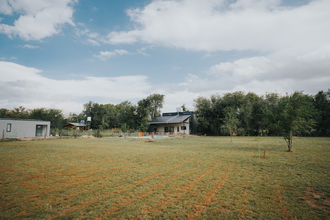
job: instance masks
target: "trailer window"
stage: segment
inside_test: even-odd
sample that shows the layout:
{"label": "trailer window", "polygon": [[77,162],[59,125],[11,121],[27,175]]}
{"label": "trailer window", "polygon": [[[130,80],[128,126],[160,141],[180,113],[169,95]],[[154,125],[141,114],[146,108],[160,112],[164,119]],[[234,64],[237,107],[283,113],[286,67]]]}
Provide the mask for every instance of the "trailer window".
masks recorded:
{"label": "trailer window", "polygon": [[6,131],[9,132],[11,132],[11,123],[7,123]]}

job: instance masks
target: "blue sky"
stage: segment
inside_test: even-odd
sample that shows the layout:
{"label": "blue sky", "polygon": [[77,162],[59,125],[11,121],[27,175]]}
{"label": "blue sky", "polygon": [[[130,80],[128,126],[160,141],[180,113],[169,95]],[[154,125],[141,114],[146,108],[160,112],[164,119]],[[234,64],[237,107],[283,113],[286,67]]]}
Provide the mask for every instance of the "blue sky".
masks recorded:
{"label": "blue sky", "polygon": [[62,109],[65,114],[81,112],[84,103],[92,101],[104,104],[108,103],[117,104],[126,100],[135,103],[153,93],[165,94],[165,103],[163,111],[174,111],[176,107],[184,104],[193,110],[193,100],[197,97],[236,91],[253,92],[260,94],[267,92],[289,93],[302,89],[305,93],[314,94],[321,90],[327,90],[330,86],[330,0],[271,0],[267,1],[257,0],[159,0],[155,1],[149,0],[94,1],[86,0],[0,0],[0,107],[11,109],[21,105],[28,108],[44,107]]}

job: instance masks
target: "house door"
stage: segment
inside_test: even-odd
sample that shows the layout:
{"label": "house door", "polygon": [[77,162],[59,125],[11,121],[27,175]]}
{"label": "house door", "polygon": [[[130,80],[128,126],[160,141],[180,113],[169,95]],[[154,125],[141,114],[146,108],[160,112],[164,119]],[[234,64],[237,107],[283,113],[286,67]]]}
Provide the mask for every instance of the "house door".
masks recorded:
{"label": "house door", "polygon": [[41,125],[36,125],[36,135],[37,137],[40,136],[44,135],[42,134],[43,132],[42,133],[43,129],[43,126]]}

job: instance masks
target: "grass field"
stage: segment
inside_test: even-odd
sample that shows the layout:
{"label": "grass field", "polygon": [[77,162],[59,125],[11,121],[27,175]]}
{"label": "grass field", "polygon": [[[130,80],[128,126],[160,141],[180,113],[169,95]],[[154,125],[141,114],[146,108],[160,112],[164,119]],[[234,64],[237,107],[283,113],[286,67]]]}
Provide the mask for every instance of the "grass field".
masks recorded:
{"label": "grass field", "polygon": [[[330,219],[330,138],[294,138],[294,153],[288,153],[284,140],[278,137],[263,137],[259,139],[252,137],[235,137],[232,144],[229,137],[215,137],[183,138],[158,138],[155,143],[147,143],[143,140],[132,139],[108,138],[52,140],[0,142],[0,218],[63,219],[115,218],[122,219]],[[259,145],[261,149],[261,156],[266,149],[266,158],[259,158]]]}

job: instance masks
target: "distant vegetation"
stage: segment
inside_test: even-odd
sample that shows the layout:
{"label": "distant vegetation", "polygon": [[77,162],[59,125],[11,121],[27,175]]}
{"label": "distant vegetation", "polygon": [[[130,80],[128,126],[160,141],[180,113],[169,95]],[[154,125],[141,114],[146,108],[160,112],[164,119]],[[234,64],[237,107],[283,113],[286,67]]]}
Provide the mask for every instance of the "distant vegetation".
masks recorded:
{"label": "distant vegetation", "polygon": [[198,133],[213,135],[228,135],[231,131],[238,135],[253,135],[261,133],[263,135],[273,135],[290,136],[289,139],[291,140],[292,135],[315,136],[330,136],[330,89],[326,92],[322,91],[318,92],[315,96],[303,94],[302,92],[296,92],[293,94],[288,94],[282,95],[278,93],[268,93],[261,96],[251,92],[246,94],[242,92],[227,93],[223,95],[213,95],[209,98],[199,97],[195,100],[195,113],[197,120]]}
{"label": "distant vegetation", "polygon": [[[195,114],[192,120],[196,123],[191,127],[192,133],[197,133],[211,135],[254,135],[258,134],[267,135],[281,135],[287,140],[289,149],[292,144],[292,136],[300,135],[307,136],[330,136],[330,88],[327,92],[321,91],[314,96],[296,92],[293,94],[266,93],[265,95],[258,95],[251,92],[247,93],[241,92],[228,93],[221,95],[213,95],[209,98],[203,97],[199,97],[194,100],[195,110]],[[141,100],[136,105],[127,100],[117,105],[111,104],[101,104],[91,101],[85,104],[82,112],[78,114],[71,113],[67,119],[62,115],[62,110],[41,108],[28,110],[23,107],[14,108],[14,110],[0,109],[0,118],[25,118],[46,120],[51,122],[51,127],[61,129],[63,125],[69,122],[79,122],[84,119],[85,123],[88,115],[92,117],[91,129],[105,129],[118,128],[128,131],[147,131],[149,127],[148,122],[149,121],[160,116],[160,111],[163,106],[164,100],[164,95],[158,94],[153,94]],[[182,110],[187,111],[184,104]]]}

